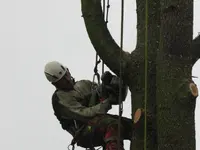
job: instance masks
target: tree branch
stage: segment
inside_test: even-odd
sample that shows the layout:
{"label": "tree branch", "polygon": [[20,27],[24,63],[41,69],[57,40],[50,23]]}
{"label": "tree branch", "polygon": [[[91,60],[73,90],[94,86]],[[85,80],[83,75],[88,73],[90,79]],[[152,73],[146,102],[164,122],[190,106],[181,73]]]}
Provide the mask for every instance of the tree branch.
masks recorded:
{"label": "tree branch", "polygon": [[[115,74],[119,75],[120,67],[120,57],[121,59],[121,63],[123,75],[125,75],[127,63],[130,61],[130,54],[121,50],[112,37],[108,30],[105,22],[103,16],[101,4],[101,0],[89,0],[91,1],[85,0],[81,0],[82,12],[86,27],[88,35],[96,51],[100,57],[104,62]],[[121,51],[121,56],[120,54]]]}

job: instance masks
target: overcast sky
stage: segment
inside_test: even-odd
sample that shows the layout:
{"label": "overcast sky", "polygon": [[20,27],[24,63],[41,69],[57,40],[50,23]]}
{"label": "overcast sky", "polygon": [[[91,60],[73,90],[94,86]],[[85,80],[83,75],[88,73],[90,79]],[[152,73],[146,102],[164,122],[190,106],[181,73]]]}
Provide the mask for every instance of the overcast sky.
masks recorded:
{"label": "overcast sky", "polygon": [[[61,62],[69,68],[72,74],[77,80],[84,79],[92,79],[95,56],[95,52],[87,34],[81,13],[81,8],[80,1],[58,0],[36,0],[32,1],[24,0],[0,0],[0,47],[1,53],[0,58],[1,78],[1,95],[0,116],[1,120],[0,127],[0,150],[66,150],[68,145],[71,141],[71,137],[68,133],[61,129],[60,125],[53,114],[51,103],[51,98],[54,88],[46,80],[43,71],[45,63],[52,60],[57,60]],[[127,0],[125,3],[125,24],[124,49],[129,52],[134,49],[136,40],[136,25],[135,0]],[[119,44],[120,30],[120,0],[111,0],[111,5],[108,26],[113,37]],[[200,8],[200,0],[195,0],[194,28],[194,38],[200,30],[200,22],[198,16],[198,12],[197,8]],[[128,95],[127,100],[124,105],[124,116],[131,117],[130,100],[130,95]],[[198,148],[200,141],[200,119],[196,117],[196,141]],[[198,62],[193,69],[193,76],[200,76],[200,68]],[[196,116],[200,116],[199,103],[197,99]],[[110,113],[118,113],[118,108],[114,108]],[[200,87],[200,82],[197,78],[195,81]],[[129,146],[129,142],[126,142],[126,150]],[[81,148],[76,149],[81,150]]]}

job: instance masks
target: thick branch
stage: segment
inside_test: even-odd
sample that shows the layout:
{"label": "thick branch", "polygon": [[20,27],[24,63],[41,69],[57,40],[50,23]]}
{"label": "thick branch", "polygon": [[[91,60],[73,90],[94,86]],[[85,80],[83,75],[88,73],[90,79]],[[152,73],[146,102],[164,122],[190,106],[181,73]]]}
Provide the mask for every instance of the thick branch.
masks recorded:
{"label": "thick branch", "polygon": [[[83,17],[85,22],[86,28],[90,39],[96,51],[100,57],[104,62],[112,71],[118,75],[119,75],[120,65],[120,57],[121,59],[122,72],[126,72],[126,68],[127,64],[130,59],[130,57],[129,53],[122,51],[118,45],[116,43],[110,34],[106,26],[103,16],[101,4],[101,0],[89,0],[91,1],[85,0],[81,0]],[[121,51],[121,56],[120,54]]]}
{"label": "thick branch", "polygon": [[193,61],[194,64],[200,57],[200,35],[198,35],[192,42],[191,46],[191,50]]}

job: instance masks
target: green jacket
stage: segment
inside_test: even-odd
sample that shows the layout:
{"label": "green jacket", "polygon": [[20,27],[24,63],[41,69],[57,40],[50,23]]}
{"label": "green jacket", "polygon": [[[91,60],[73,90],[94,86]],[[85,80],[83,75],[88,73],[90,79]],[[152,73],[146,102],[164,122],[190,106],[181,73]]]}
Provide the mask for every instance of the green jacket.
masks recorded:
{"label": "green jacket", "polygon": [[52,97],[52,104],[55,116],[56,116],[62,126],[62,128],[66,130],[73,136],[78,128],[80,128],[83,124],[87,122],[89,118],[95,116],[98,111],[100,108],[101,103],[97,105],[92,107],[88,107],[91,95],[92,89],[92,84],[93,83],[88,80],[80,80],[82,81],[77,81],[74,86],[74,90],[69,91],[65,91],[58,89],[57,88]]}
{"label": "green jacket", "polygon": [[61,119],[73,119],[80,122],[87,123],[89,119],[90,119],[98,114],[104,114],[107,112],[102,112],[101,109],[102,103],[99,103],[93,106],[89,107],[91,101],[92,91],[92,82],[88,80],[79,80],[81,81],[77,81],[74,86],[74,90],[69,91],[65,91],[57,89],[54,93],[52,97],[52,103],[55,114],[59,121],[60,120],[61,122]]}

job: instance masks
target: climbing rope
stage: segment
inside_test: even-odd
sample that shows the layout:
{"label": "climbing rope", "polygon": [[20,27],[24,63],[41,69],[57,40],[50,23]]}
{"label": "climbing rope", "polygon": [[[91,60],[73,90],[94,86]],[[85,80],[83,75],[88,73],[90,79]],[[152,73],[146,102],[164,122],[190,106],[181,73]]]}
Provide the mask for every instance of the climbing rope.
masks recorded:
{"label": "climbing rope", "polygon": [[123,104],[121,98],[122,100],[122,58],[123,42],[123,37],[124,21],[124,0],[121,0],[121,26],[120,41],[120,49],[121,47],[120,54],[120,67],[119,76],[120,80],[119,85],[119,112],[118,127],[118,148],[120,148],[121,132],[121,119],[123,111]]}
{"label": "climbing rope", "polygon": [[145,83],[144,87],[145,87],[144,104],[144,150],[146,150],[147,144],[147,95],[148,97],[147,93],[148,87],[147,85],[148,81],[148,0],[146,0],[145,5],[145,53],[144,51],[145,59]]}

